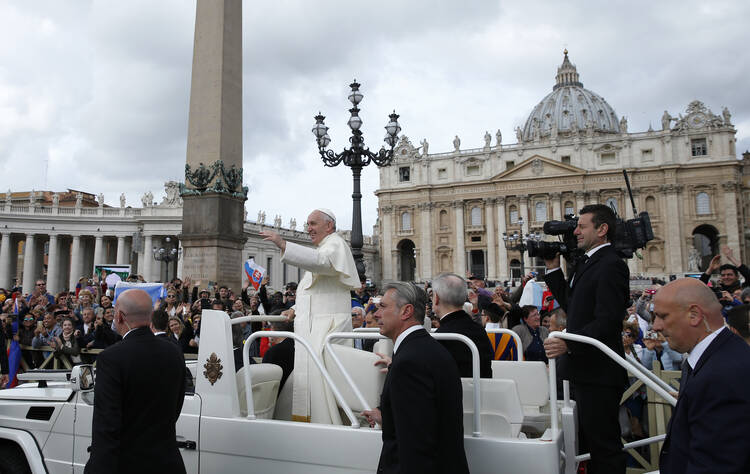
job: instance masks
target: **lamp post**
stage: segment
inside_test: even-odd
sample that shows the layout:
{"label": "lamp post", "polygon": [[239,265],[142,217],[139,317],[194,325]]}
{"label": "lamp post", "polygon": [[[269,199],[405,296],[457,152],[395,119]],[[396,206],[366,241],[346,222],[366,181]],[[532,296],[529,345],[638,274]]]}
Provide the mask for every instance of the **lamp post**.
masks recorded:
{"label": "lamp post", "polygon": [[172,244],[171,237],[165,237],[163,246],[158,248],[154,245],[153,250],[153,258],[157,261],[166,262],[166,282],[169,282],[169,263],[178,261],[183,250]]}
{"label": "lamp post", "polygon": [[349,111],[351,115],[348,124],[353,134],[349,140],[352,145],[338,154],[326,149],[331,140],[327,132],[329,128],[324,124],[325,117],[320,113],[315,117],[316,122],[311,131],[315,136],[321,158],[327,167],[334,167],[341,163],[351,168],[353,179],[353,205],[351,243],[352,252],[358,273],[361,280],[365,278],[365,267],[362,250],[363,243],[361,213],[361,202],[360,181],[361,171],[363,167],[373,163],[380,167],[389,165],[393,157],[393,153],[401,128],[398,122],[399,115],[394,112],[388,116],[390,120],[385,127],[386,133],[384,140],[390,149],[383,147],[376,153],[371,152],[364,144],[361,128],[363,122],[359,116],[358,104],[362,101],[363,95],[359,90],[360,84],[355,81],[350,86],[351,92],[348,98],[353,106]]}
{"label": "lamp post", "polygon": [[525,273],[523,253],[527,251],[528,249],[527,245],[528,241],[533,240],[538,241],[542,239],[542,235],[538,232],[532,232],[524,235],[523,228],[524,221],[522,217],[518,218],[519,231],[512,234],[504,233],[502,237],[506,250],[511,251],[519,251],[521,254],[520,262],[521,268],[521,275],[522,277]]}

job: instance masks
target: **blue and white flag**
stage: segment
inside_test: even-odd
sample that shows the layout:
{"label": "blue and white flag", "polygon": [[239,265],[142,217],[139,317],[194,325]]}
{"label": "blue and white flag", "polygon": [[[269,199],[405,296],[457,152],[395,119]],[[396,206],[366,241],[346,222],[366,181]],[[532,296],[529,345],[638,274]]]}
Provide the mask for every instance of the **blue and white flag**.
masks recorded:
{"label": "blue and white flag", "polygon": [[130,289],[140,289],[147,292],[151,298],[153,305],[159,300],[164,298],[165,294],[165,289],[163,283],[135,283],[122,281],[118,281],[115,287],[113,304],[116,303],[117,297],[123,292]]}

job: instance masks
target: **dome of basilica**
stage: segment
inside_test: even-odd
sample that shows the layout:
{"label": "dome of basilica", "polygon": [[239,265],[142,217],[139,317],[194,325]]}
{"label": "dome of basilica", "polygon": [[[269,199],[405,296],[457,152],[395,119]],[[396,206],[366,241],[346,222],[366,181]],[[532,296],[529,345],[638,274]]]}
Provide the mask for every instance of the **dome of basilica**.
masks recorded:
{"label": "dome of basilica", "polygon": [[556,82],[551,93],[546,96],[533,110],[527,119],[522,132],[523,141],[531,141],[546,137],[554,139],[558,137],[573,136],[580,134],[619,134],[621,130],[620,123],[612,107],[599,95],[584,88],[580,81],[576,68],[569,60],[567,50],[565,50],[563,62],[557,71]]}

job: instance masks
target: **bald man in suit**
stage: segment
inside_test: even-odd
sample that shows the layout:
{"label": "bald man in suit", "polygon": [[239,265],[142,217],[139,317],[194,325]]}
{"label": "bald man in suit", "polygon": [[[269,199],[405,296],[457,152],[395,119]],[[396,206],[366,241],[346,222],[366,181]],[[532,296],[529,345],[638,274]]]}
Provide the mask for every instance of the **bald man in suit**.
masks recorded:
{"label": "bald man in suit", "polygon": [[721,312],[722,306],[712,291],[699,280],[686,278],[672,282],[659,290],[655,296],[653,328],[663,334],[672,349],[689,355],[683,366],[683,372],[677,404],[673,411],[661,453],[659,466],[661,474],[694,473],[750,473],[750,450],[748,450],[747,429],[750,425],[750,346],[726,327]]}
{"label": "bald man in suit", "polygon": [[176,422],[181,412],[185,390],[185,364],[179,348],[165,339],[155,336],[150,329],[152,305],[149,295],[142,290],[133,289],[123,292],[116,301],[114,322],[117,330],[123,337],[122,341],[109,347],[98,356],[94,402],[91,454],[84,473],[166,472],[185,473],[185,467],[176,442]]}

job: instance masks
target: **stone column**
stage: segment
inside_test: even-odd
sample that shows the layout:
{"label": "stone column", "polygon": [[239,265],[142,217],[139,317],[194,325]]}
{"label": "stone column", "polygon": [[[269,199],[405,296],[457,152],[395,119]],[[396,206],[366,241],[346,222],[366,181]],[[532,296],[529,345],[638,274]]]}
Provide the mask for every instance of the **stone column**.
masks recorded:
{"label": "stone column", "polygon": [[498,267],[497,271],[498,279],[503,280],[509,279],[508,261],[508,257],[504,242],[502,238],[503,234],[506,233],[505,197],[498,197],[496,201],[497,219],[498,235],[497,242]]}
{"label": "stone column", "polygon": [[418,207],[421,211],[420,215],[421,229],[421,244],[422,248],[420,254],[422,267],[421,276],[425,279],[430,279],[434,277],[433,268],[433,257],[434,255],[432,239],[432,228],[431,215],[433,207],[432,203],[420,203]]}
{"label": "stone column", "polygon": [[552,207],[552,216],[553,220],[562,220],[563,215],[562,210],[561,193],[555,192],[550,194],[551,201]]}
{"label": "stone column", "polygon": [[497,280],[496,253],[496,238],[494,220],[495,210],[494,208],[495,198],[487,198],[483,201],[485,202],[485,212],[486,218],[485,227],[486,243],[487,247],[486,254],[486,279],[493,280]]}
{"label": "stone column", "polygon": [[681,215],[678,200],[682,185],[667,184],[662,186],[660,190],[662,191],[667,210],[666,215],[666,228],[664,233],[666,238],[665,246],[666,260],[666,272],[669,274],[678,274],[683,272],[682,247]]}
{"label": "stone column", "polygon": [[740,232],[736,194],[737,190],[737,183],[732,181],[727,181],[722,183],[722,187],[724,191],[724,211],[725,217],[724,221],[725,227],[725,231],[727,238],[726,245],[733,251],[734,255],[739,257],[741,255],[740,240]]}
{"label": "stone column", "polygon": [[[519,195],[520,208],[520,212],[519,217],[523,217],[523,225],[521,230],[524,236],[528,234],[529,228],[529,222],[530,218],[528,210],[528,195]],[[530,272],[532,265],[531,259],[528,255],[528,252],[523,252],[524,268],[526,272]]]}
{"label": "stone column", "polygon": [[[103,261],[103,235],[95,235],[94,258],[94,266],[98,264],[107,263]],[[93,272],[93,266],[92,268],[92,274]]]}
{"label": "stone column", "polygon": [[11,236],[9,232],[2,233],[2,239],[0,243],[0,285],[4,288],[10,288],[11,286],[10,264],[11,246]]}
{"label": "stone column", "polygon": [[59,291],[60,291],[59,284],[59,247],[58,236],[55,234],[50,234],[49,239],[48,265],[47,270],[47,291],[53,295]]}
{"label": "stone column", "polygon": [[76,285],[80,277],[82,277],[82,268],[81,241],[79,235],[72,235],[71,254],[71,259],[69,280],[69,284],[68,288],[72,291],[75,291]]}
{"label": "stone column", "polygon": [[24,255],[23,274],[22,285],[24,293],[31,293],[34,286],[37,275],[35,275],[35,234],[27,234],[24,246]]}
{"label": "stone column", "polygon": [[387,281],[390,280],[395,280],[393,273],[393,260],[391,256],[392,250],[392,244],[394,233],[394,228],[392,224],[392,218],[394,210],[392,206],[385,206],[381,208],[380,216],[382,223],[381,256],[383,268],[382,269],[382,278]]}
{"label": "stone column", "polygon": [[[244,234],[244,203],[247,191],[242,185],[243,148],[242,135],[242,0],[197,0],[189,112],[186,162],[193,173],[203,165],[210,169],[222,162],[224,170],[207,182],[194,185],[186,178],[183,199],[182,244],[184,249],[183,273],[195,280],[214,281],[239,290],[242,283],[241,272],[242,252],[246,238]],[[150,268],[150,258],[147,254],[146,267]],[[200,182],[200,175],[190,176]]]}
{"label": "stone column", "polygon": [[466,273],[466,259],[465,242],[464,219],[464,204],[462,200],[453,201],[454,213],[455,211],[456,235],[456,247],[455,251],[456,259],[454,263],[454,272],[459,275],[464,276]]}
{"label": "stone column", "polygon": [[578,215],[579,211],[584,207],[585,203],[585,199],[586,193],[582,191],[577,191],[576,193],[575,191],[576,205],[575,214]]}
{"label": "stone column", "polygon": [[143,263],[143,268],[141,273],[144,279],[148,282],[152,282],[152,275],[153,261],[152,250],[153,246],[152,242],[153,237],[150,235],[144,235]]}
{"label": "stone column", "polygon": [[117,236],[117,245],[116,264],[127,264],[129,259],[126,254],[125,243],[126,236]]}

